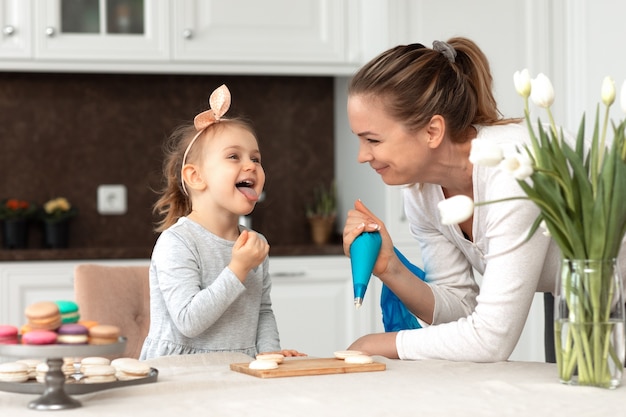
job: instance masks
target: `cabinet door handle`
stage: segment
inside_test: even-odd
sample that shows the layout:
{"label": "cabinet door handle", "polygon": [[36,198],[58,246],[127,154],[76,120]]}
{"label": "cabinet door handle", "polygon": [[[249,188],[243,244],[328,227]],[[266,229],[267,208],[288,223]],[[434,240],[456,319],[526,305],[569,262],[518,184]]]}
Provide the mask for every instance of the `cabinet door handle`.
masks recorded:
{"label": "cabinet door handle", "polygon": [[13,26],[9,25],[8,25],[3,28],[3,33],[7,36],[11,36],[15,33],[15,29]]}
{"label": "cabinet door handle", "polygon": [[182,34],[185,39],[191,39],[193,36],[193,31],[190,29],[188,28],[184,30]]}
{"label": "cabinet door handle", "polygon": [[54,37],[56,32],[54,27],[48,27],[45,29],[45,33],[47,37]]}

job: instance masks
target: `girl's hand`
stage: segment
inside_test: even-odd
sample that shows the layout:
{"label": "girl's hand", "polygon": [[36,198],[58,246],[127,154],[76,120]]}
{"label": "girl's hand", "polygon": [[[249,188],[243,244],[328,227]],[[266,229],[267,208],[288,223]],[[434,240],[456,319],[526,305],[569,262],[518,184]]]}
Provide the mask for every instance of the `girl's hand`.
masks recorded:
{"label": "girl's hand", "polygon": [[254,231],[243,230],[233,246],[232,253],[232,258],[229,267],[237,276],[242,283],[245,279],[250,270],[260,265],[269,254],[269,244]]}
{"label": "girl's hand", "polygon": [[281,354],[285,357],[301,357],[308,356],[307,354],[299,352],[296,350],[289,349],[284,349],[279,351],[273,352],[264,352],[261,354]]}
{"label": "girl's hand", "polygon": [[354,205],[354,209],[349,211],[347,217],[343,232],[343,247],[345,255],[350,257],[350,247],[353,241],[363,232],[370,232],[377,231],[381,234],[382,242],[381,249],[379,255],[375,264],[373,274],[380,277],[388,268],[390,260],[396,258],[393,248],[393,243],[389,234],[383,222],[378,218],[363,204],[361,200],[357,200]]}

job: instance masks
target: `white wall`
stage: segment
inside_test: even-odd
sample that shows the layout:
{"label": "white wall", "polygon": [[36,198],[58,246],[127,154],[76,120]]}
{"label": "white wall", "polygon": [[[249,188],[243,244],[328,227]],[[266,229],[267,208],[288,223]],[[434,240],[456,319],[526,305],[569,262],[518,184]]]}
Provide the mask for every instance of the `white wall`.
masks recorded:
{"label": "white wall", "polygon": [[338,208],[338,226],[341,230],[348,210],[353,207],[354,201],[360,198],[374,213],[385,213],[385,186],[378,175],[366,164],[357,163],[358,139],[351,131],[347,119],[347,111],[346,107],[347,99],[347,89],[348,77],[336,77],[335,82],[335,169],[339,197]]}

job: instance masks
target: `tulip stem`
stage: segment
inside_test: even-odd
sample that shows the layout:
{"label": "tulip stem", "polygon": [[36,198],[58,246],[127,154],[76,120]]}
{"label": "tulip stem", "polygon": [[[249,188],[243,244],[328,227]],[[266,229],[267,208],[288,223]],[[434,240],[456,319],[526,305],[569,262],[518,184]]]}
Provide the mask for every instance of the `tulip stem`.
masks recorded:
{"label": "tulip stem", "polygon": [[547,107],[546,109],[548,116],[552,132],[554,136],[554,137],[558,139],[556,124],[553,117],[550,107]]}
{"label": "tulip stem", "polygon": [[526,196],[520,196],[516,197],[511,197],[500,199],[495,200],[483,201],[475,202],[474,206],[480,206],[489,204],[493,203],[497,203],[506,201],[517,200],[529,200],[530,198]]}
{"label": "tulip stem", "polygon": [[610,105],[607,105],[605,109],[605,114],[602,131],[601,139],[601,143],[599,149],[599,160],[598,169],[599,171],[602,164],[605,146],[605,142],[609,116]]}

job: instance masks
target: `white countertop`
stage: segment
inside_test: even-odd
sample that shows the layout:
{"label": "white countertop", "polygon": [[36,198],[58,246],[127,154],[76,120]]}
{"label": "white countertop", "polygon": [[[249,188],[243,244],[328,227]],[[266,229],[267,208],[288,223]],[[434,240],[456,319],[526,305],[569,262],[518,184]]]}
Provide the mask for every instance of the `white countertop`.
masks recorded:
{"label": "white countertop", "polygon": [[200,415],[207,416],[325,416],[448,416],[570,416],[620,415],[626,411],[626,383],[614,390],[563,385],[558,382],[556,365],[536,362],[504,362],[487,364],[441,361],[401,361],[375,357],[376,361],[386,363],[386,371],[263,379],[229,370],[229,364],[250,361],[248,356],[230,353],[165,357],[147,362],[160,371],[156,383],[117,388],[74,396],[82,403],[82,407],[70,410],[40,411],[28,409],[28,405],[37,395],[0,392],[0,407],[3,415],[14,417],[39,415],[48,412],[55,416],[71,416],[75,417],[131,415],[137,417]]}

